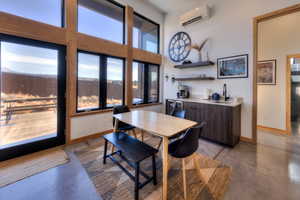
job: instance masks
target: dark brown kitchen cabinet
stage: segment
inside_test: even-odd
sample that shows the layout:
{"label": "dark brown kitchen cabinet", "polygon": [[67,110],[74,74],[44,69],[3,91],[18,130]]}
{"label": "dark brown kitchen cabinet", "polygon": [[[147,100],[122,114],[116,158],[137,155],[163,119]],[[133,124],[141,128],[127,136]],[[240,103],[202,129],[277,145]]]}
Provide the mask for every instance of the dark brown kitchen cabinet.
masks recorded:
{"label": "dark brown kitchen cabinet", "polygon": [[[231,146],[235,146],[239,141],[241,133],[241,105],[235,106],[234,107],[221,105],[200,103],[188,102],[183,102],[183,107],[186,112],[186,119],[192,120],[200,123],[204,121],[208,124],[206,126],[203,130],[200,137],[219,143]],[[167,99],[167,101],[166,106],[170,105],[169,104]],[[167,106],[165,110],[168,110]]]}

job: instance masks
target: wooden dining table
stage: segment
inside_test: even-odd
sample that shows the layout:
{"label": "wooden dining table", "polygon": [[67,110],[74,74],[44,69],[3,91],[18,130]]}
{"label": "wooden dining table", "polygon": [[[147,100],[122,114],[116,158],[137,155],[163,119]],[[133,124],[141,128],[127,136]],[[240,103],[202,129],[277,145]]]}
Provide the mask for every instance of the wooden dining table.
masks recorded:
{"label": "wooden dining table", "polygon": [[137,110],[125,113],[113,115],[115,117],[116,121],[114,129],[115,132],[119,121],[129,124],[148,133],[161,137],[163,140],[162,144],[163,148],[162,151],[163,173],[163,180],[162,199],[167,200],[168,198],[167,194],[168,184],[168,172],[169,166],[168,152],[169,138],[187,129],[197,125],[197,123],[193,121],[188,120],[174,117],[169,115],[148,111]]}

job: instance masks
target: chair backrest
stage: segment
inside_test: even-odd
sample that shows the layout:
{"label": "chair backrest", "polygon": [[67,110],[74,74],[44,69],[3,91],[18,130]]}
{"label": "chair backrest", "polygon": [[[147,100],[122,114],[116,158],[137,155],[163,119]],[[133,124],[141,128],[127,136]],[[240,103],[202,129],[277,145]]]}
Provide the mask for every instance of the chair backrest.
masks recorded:
{"label": "chair backrest", "polygon": [[118,105],[120,106],[115,106],[113,109],[113,114],[118,114],[123,113],[130,112],[130,110],[128,106],[124,105]]}
{"label": "chair backrest", "polygon": [[[130,112],[130,110],[128,106],[124,105],[119,105],[121,106],[115,106],[113,109],[113,114],[118,114],[123,113]],[[115,119],[113,116],[113,127],[115,124]],[[119,127],[123,125],[123,124],[121,121],[119,124]]]}
{"label": "chair backrest", "polygon": [[182,110],[183,108],[183,104],[179,102],[175,101],[176,102],[172,102],[170,105],[171,109],[170,107],[170,111],[171,112],[167,113],[166,114],[174,116],[174,113]]}
{"label": "chair backrest", "polygon": [[181,110],[179,111],[175,111],[172,116],[184,119],[185,117],[186,111],[185,110]]}
{"label": "chair backrest", "polygon": [[206,122],[202,122],[201,124],[195,127],[188,129],[182,137],[176,141],[175,142],[177,143],[176,146],[174,153],[177,157],[181,157],[181,158],[190,156],[191,155],[195,152],[196,152],[199,146],[199,137],[204,128],[206,124]]}

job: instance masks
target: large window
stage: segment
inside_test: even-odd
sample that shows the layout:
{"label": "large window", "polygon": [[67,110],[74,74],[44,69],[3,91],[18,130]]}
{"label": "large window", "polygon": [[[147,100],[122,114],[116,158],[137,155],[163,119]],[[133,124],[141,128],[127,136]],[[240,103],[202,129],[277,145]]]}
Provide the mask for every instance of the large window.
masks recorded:
{"label": "large window", "polygon": [[149,103],[158,102],[159,98],[159,81],[158,83],[159,77],[159,67],[156,65],[149,64],[148,67],[148,101]]}
{"label": "large window", "polygon": [[140,104],[144,103],[144,73],[145,65],[142,63],[137,62],[133,62],[132,71],[133,69],[133,104]]}
{"label": "large window", "polygon": [[147,63],[137,62],[133,62],[133,104],[140,104],[155,103],[159,101],[159,67],[160,66]]}
{"label": "large window", "polygon": [[89,111],[110,108],[117,105],[122,105],[124,101],[124,59],[117,58],[104,55],[96,54],[82,51],[78,51],[78,56],[77,84],[77,112]]}
{"label": "large window", "polygon": [[78,32],[101,38],[119,43],[124,43],[124,7],[114,2],[106,0],[78,0]]}
{"label": "large window", "polygon": [[106,103],[107,107],[112,107],[116,105],[122,105],[123,101],[124,85],[123,79],[124,81],[124,74],[123,70],[124,66],[124,60],[113,58],[108,57],[107,60],[107,98]]}
{"label": "large window", "polygon": [[62,27],[64,19],[63,15],[64,5],[63,7],[64,1],[62,0],[0,0],[0,11],[6,12],[15,15],[33,20],[41,22],[60,27]]}
{"label": "large window", "polygon": [[156,23],[136,13],[134,13],[134,17],[133,40],[133,46],[134,48],[138,48],[155,53],[159,53],[159,24]]}
{"label": "large window", "polygon": [[77,107],[78,110],[91,110],[99,108],[100,103],[99,99],[100,93],[100,57],[96,55],[84,53],[79,52],[81,53],[78,53],[78,77],[77,88],[78,92],[77,99],[78,104]]}

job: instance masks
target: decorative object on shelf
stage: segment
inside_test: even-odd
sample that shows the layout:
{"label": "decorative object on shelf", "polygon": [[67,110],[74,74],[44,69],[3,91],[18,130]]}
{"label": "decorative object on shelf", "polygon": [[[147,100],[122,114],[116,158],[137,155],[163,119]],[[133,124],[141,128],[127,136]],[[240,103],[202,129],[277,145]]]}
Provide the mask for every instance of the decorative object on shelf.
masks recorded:
{"label": "decorative object on shelf", "polygon": [[173,74],[171,78],[171,79],[174,84],[175,80],[175,75]]}
{"label": "decorative object on shelf", "polygon": [[200,62],[188,64],[176,65],[173,67],[176,68],[180,69],[193,68],[202,67],[211,66],[215,64],[214,62],[210,61],[203,61],[205,62]]}
{"label": "decorative object on shelf", "polygon": [[273,60],[269,60],[259,61],[257,64],[257,84],[260,85],[276,85],[276,61],[274,58]]}
{"label": "decorative object on shelf", "polygon": [[218,58],[217,63],[217,70],[218,70],[217,74],[218,79],[238,78],[248,78],[248,54],[244,54],[246,55],[231,56],[233,57]]}
{"label": "decorative object on shelf", "polygon": [[175,62],[180,62],[186,59],[190,53],[191,49],[191,39],[189,35],[185,32],[179,32],[175,34],[170,41],[168,50],[170,59]]}
{"label": "decorative object on shelf", "polygon": [[[202,59],[202,54],[201,54],[204,47],[208,40],[207,38],[206,40],[205,40],[200,44],[202,45],[195,44],[191,46],[191,49],[194,49],[198,51],[199,58],[199,62],[200,62],[204,61]],[[208,55],[207,53],[207,62],[209,60]]]}

